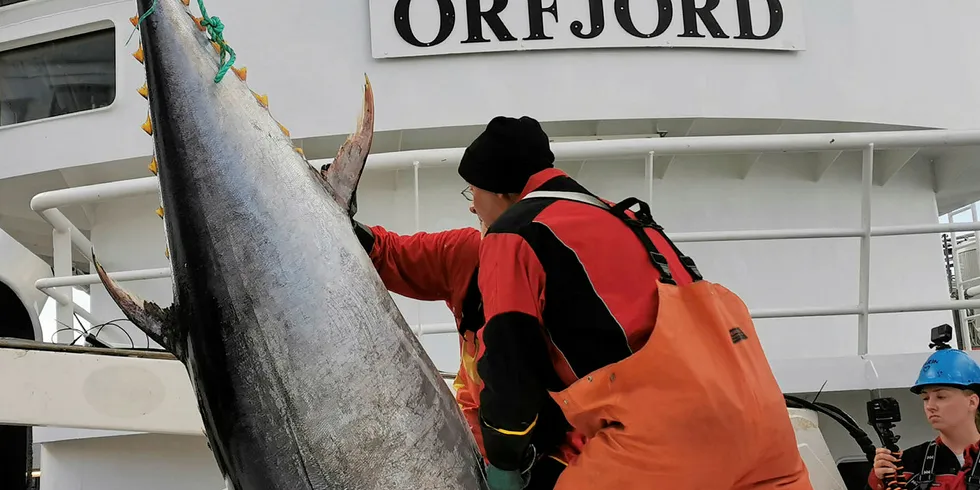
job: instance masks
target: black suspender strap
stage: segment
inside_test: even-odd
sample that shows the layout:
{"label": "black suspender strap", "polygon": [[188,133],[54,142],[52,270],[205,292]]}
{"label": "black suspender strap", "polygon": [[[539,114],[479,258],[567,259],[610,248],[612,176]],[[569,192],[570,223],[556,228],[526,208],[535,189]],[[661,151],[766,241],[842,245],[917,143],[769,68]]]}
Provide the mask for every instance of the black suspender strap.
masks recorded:
{"label": "black suspender strap", "polygon": [[938,445],[934,439],[927,447],[920,474],[919,481],[917,485],[920,490],[927,490],[931,488],[935,480],[935,476],[934,472],[938,447]]}
{"label": "black suspender strap", "polygon": [[[980,460],[980,451],[979,453],[973,455],[973,464],[971,469],[969,473],[967,474],[965,479],[967,490],[980,490],[980,476],[977,475],[978,467],[978,460]],[[969,448],[967,450],[969,453]]]}
{"label": "black suspender strap", "polygon": [[[672,277],[667,260],[659,251],[649,236],[645,233],[644,228],[653,228],[659,232],[663,229],[653,219],[648,205],[636,198],[629,198],[611,207],[600,199],[592,195],[578,192],[562,191],[534,191],[527,194],[523,199],[546,198],[575,201],[591,205],[608,211],[622,221],[637,237],[644,247],[652,264],[660,274],[660,281],[667,284],[676,285],[676,281]],[[665,239],[671,246],[694,281],[700,281],[702,277],[693,260],[681,253],[669,238],[662,234]],[[640,210],[634,213],[635,218],[630,217],[624,212],[635,204],[640,204]]]}
{"label": "black suspender strap", "polygon": [[[934,471],[938,452],[938,445],[936,441],[932,441],[927,447],[921,470],[916,487],[920,490],[927,490],[931,488],[936,479]],[[965,479],[967,490],[980,490],[980,475],[978,475],[978,468],[980,468],[980,454],[976,454],[973,459],[973,464]]]}
{"label": "black suspender strap", "polygon": [[[692,258],[682,253],[674,243],[666,234],[662,233],[663,227],[655,222],[648,204],[634,197],[630,197],[618,203],[610,209],[612,212],[629,225],[631,221],[638,223],[641,227],[652,228],[660,232],[665,241],[669,244],[676,255],[684,266],[686,270],[691,276],[694,282],[704,279]],[[639,210],[634,213],[635,219],[632,219],[624,212],[635,204],[639,204]],[[637,230],[642,236],[641,241],[645,241],[649,243],[649,247],[655,248],[652,242],[646,234],[641,231]]]}

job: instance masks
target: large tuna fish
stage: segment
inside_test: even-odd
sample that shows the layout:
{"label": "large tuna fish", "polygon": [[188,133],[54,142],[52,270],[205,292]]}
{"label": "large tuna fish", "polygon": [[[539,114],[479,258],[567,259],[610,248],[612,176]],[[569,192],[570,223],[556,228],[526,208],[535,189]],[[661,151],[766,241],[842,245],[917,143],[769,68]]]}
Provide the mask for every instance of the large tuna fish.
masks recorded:
{"label": "large tuna fish", "polygon": [[365,85],[363,113],[356,131],[341,148],[332,167],[321,175],[297,152],[262,100],[256,98],[239,73],[214,82],[220,62],[207,35],[180,0],[138,0],[140,15],[155,7],[140,23],[142,45],[136,57],[145,63],[151,124],[144,127],[153,136],[174,284],[174,305],[163,309],[122,290],[97,263],[97,271],[106,289],[128,318],[184,363],[197,396],[207,438],[231,490],[356,489],[471,490],[486,489],[480,453],[449,390],[400,313],[351,229],[351,201],[373,139],[374,105],[370,82]]}

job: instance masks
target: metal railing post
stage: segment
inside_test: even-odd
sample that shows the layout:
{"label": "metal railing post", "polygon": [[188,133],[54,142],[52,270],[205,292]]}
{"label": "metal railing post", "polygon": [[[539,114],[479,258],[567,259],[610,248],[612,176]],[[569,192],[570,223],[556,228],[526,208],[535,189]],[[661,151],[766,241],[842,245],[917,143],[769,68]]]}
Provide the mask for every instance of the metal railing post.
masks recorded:
{"label": "metal railing post", "polygon": [[[973,350],[972,334],[974,330],[970,324],[979,322],[975,309],[971,315],[967,316],[965,311],[960,310],[961,318],[963,318],[962,325],[963,334],[962,350]],[[980,268],[980,231],[974,231],[974,246],[977,257],[976,265]],[[967,286],[961,282],[962,295],[959,299],[965,299],[973,293],[976,288]],[[977,203],[975,202],[970,206],[972,221],[975,223],[979,221]],[[980,277],[980,272],[977,277],[967,278],[971,280],[974,280]],[[955,244],[953,248],[955,256]]]}
{"label": "metal railing post", "polygon": [[870,143],[864,148],[862,160],[862,180],[861,219],[862,235],[860,239],[859,274],[859,305],[860,311],[858,317],[858,356],[868,354],[870,274],[871,223],[873,160],[874,143]]}
{"label": "metal railing post", "polygon": [[[55,277],[72,277],[72,243],[70,229],[54,229],[53,234],[53,272]],[[58,302],[56,309],[57,330],[64,328],[74,328],[74,312],[73,287],[65,286],[54,289],[61,296],[68,299],[64,302]],[[54,342],[66,344],[71,343],[77,335],[73,330],[61,330],[55,337]]]}
{"label": "metal railing post", "polygon": [[[974,241],[975,251],[977,255],[977,259],[978,269],[980,269],[980,231],[974,231]],[[975,201],[971,207],[972,222],[976,222],[980,221],[980,218],[978,218],[978,205]],[[976,279],[975,277],[970,279]]]}
{"label": "metal railing post", "polygon": [[[50,298],[54,299],[58,304],[63,305],[73,304],[73,298],[57,292],[48,290],[46,292]],[[92,325],[96,325],[100,323],[92,314],[83,309],[73,310],[73,314],[87,321]],[[58,328],[64,328],[63,326]],[[57,307],[56,312],[57,314]]]}
{"label": "metal railing post", "polygon": [[[420,202],[419,175],[420,161],[416,160],[413,163],[414,195],[414,215],[415,233],[421,232],[420,217]],[[417,323],[415,331],[416,336],[420,338],[423,334],[423,328],[421,316],[421,302],[416,299]]]}
{"label": "metal railing post", "polygon": [[413,161],[414,197],[414,218],[415,232],[421,231],[420,222],[420,201],[419,178],[419,173],[420,161]]}
{"label": "metal railing post", "polygon": [[648,203],[651,207],[653,206],[654,190],[654,152],[650,151],[647,155],[646,160],[646,177],[648,189]]}
{"label": "metal railing post", "polygon": [[[957,243],[957,234],[955,230],[950,233],[953,268],[954,286],[957,300],[961,300],[965,299],[965,290],[963,282],[962,271]],[[970,330],[968,327],[966,315],[964,309],[957,309],[953,311],[957,318],[963,344],[958,347],[965,348],[967,342],[970,335]],[[954,224],[955,211],[947,214],[947,221]]]}

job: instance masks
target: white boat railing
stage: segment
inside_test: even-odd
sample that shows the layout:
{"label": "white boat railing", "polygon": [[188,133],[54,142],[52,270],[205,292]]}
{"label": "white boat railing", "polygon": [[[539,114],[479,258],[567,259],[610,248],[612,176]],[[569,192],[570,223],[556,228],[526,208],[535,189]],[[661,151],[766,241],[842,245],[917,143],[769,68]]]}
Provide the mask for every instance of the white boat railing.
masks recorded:
{"label": "white boat railing", "polygon": [[[958,298],[968,299],[980,297],[980,241],[980,232],[974,232],[965,236],[958,236],[953,232],[950,236],[950,245],[953,267],[953,287]],[[970,335],[963,335],[972,343],[977,341],[980,336],[980,313],[977,309],[973,309],[971,314],[968,310],[957,310],[955,313],[964,332]],[[950,211],[945,215],[947,222],[953,223],[956,217],[969,212],[971,222],[980,221],[980,212],[976,203]],[[972,270],[977,275],[967,276],[967,272]],[[969,257],[965,265],[962,256]],[[971,253],[976,257],[969,261]]]}
{"label": "white boat railing", "polygon": [[[873,305],[869,304],[870,282],[870,246],[872,237],[967,232],[980,232],[980,222],[884,226],[871,226],[872,194],[876,150],[897,150],[886,159],[881,171],[887,178],[895,174],[912,156],[908,149],[959,146],[980,146],[980,130],[915,130],[910,131],[657,138],[658,137],[553,143],[552,148],[557,160],[609,160],[645,156],[649,197],[652,201],[655,157],[700,154],[748,154],[801,152],[816,153],[821,171],[826,171],[844,151],[862,151],[861,226],[857,228],[790,229],[679,233],[670,235],[675,242],[718,242],[756,240],[778,240],[851,237],[860,238],[859,271],[859,296],[855,304],[832,307],[773,309],[752,309],[753,318],[777,318],[858,315],[858,356],[868,353],[868,316],[872,314],[931,311],[980,309],[980,299]],[[58,208],[159,192],[158,180],[156,176],[43,192],[33,197],[30,207],[53,227],[54,277],[37,281],[36,287],[58,301],[57,322],[71,326],[75,312],[94,324],[100,323],[84,310],[75,308],[71,293],[71,286],[100,283],[96,274],[72,276],[72,247],[76,248],[91,261],[92,244]],[[457,165],[464,148],[447,149],[419,150],[374,154],[369,157],[366,170],[412,168],[414,172],[415,222],[419,229],[419,167]],[[114,272],[109,275],[119,281],[128,281],[165,278],[171,275],[169,268]],[[454,332],[453,324],[415,325],[417,335]],[[68,343],[74,338],[72,332],[58,336],[56,342]],[[331,159],[309,162],[317,168]],[[962,335],[967,350],[971,335]],[[974,291],[975,287],[960,292]]]}

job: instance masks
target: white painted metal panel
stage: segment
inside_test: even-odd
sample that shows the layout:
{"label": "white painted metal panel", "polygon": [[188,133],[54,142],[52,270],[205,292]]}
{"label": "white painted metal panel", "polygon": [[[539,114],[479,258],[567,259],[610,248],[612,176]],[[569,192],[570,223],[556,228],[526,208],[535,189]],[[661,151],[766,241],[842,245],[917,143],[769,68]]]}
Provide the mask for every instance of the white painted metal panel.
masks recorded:
{"label": "white painted metal panel", "polygon": [[[97,349],[22,342],[7,339],[0,342],[0,392],[9,394],[0,405],[0,424],[64,427],[187,435],[204,435],[204,430],[196,399],[184,365],[166,353]],[[447,383],[452,388],[450,378]]]}
{"label": "white painted metal panel", "polygon": [[[94,349],[47,345],[41,348],[18,342],[3,342],[0,349],[0,392],[17,394],[6,398],[0,406],[0,424],[18,424],[190,435],[203,435],[203,427],[192,388],[183,365],[165,354],[123,355],[125,351],[111,351],[114,355],[96,354]],[[788,393],[823,392],[898,388],[909,387],[929,353],[875,356],[772,360],[771,364],[783,391]],[[971,352],[974,358],[980,360],[980,352]]]}
{"label": "white painted metal panel", "polygon": [[819,424],[819,417],[814,411],[799,409],[789,409],[789,413],[797,441],[797,445],[808,471],[812,488],[818,490],[846,490],[846,487],[836,466],[834,458],[829,448]]}
{"label": "white painted metal panel", "polygon": [[[845,1],[801,0],[806,20],[806,52],[717,49],[575,49],[380,60],[373,57],[370,3],[354,1],[317,2],[282,0],[272,4],[250,0],[208,0],[209,14],[221,17],[240,66],[248,66],[250,87],[270,96],[272,111],[298,140],[349,133],[360,108],[362,73],[369,73],[377,95],[377,131],[483,125],[497,114],[531,115],[543,121],[630,120],[656,118],[734,118],[845,121],[872,121],[921,127],[961,128],[974,126],[980,102],[980,66],[959,61],[978,58],[972,21],[980,14],[980,3],[964,0],[935,3],[886,0]],[[138,127],[146,116],[146,101],[135,92],[145,79],[143,67],[131,57],[136,40],[126,44],[136,6],[131,1],[47,0],[24,2],[0,17],[0,49],[81,25],[108,21],[116,26],[118,94],[113,105],[104,109],[0,128],[0,178],[95,163],[145,157],[138,167],[148,164],[152,143]],[[587,1],[558,0],[559,23],[545,24],[546,33],[558,40],[558,32],[569,32],[573,4],[588,5]],[[641,1],[630,2],[638,30],[652,31],[654,18],[641,18]],[[621,30],[607,0],[606,28],[596,41]],[[896,77],[894,68],[916,59],[916,68]],[[63,136],[84,144],[51,144],[52,135]],[[311,158],[323,158],[336,149],[308,151]],[[507,11],[521,12],[526,3],[510,2]],[[466,26],[459,10],[456,29],[462,33]],[[435,0],[414,0],[420,10]],[[940,180],[957,181],[955,172]],[[766,28],[760,19],[756,33]]]}
{"label": "white painted metal panel", "polygon": [[7,347],[0,348],[0,391],[9,394],[0,405],[0,424],[16,424],[133,431],[191,435],[203,435],[203,427],[196,401],[184,366],[167,354],[144,354],[140,358],[86,353],[84,348],[68,348],[50,345],[47,349]]}

